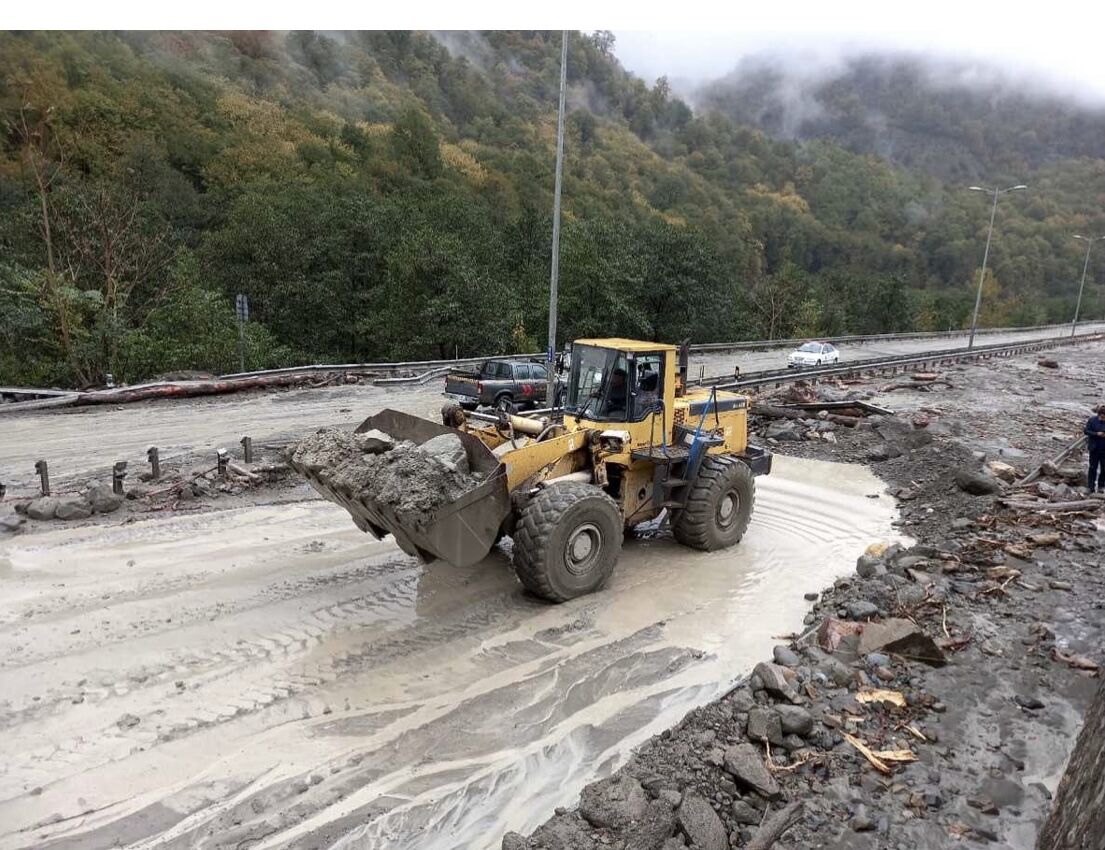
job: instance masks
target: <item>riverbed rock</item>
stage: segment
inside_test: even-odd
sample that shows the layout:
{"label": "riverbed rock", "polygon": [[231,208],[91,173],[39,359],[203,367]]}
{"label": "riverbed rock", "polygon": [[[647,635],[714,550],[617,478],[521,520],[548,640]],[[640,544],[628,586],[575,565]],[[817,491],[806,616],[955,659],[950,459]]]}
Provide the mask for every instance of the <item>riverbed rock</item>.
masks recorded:
{"label": "riverbed rock", "polygon": [[92,506],[87,500],[78,497],[59,500],[57,507],[55,517],[59,519],[68,521],[86,519],[92,515]]}
{"label": "riverbed rock", "polygon": [[1000,482],[990,474],[982,470],[960,469],[955,476],[955,483],[960,489],[972,495],[986,495],[998,492],[1001,488]]}
{"label": "riverbed rock", "polygon": [[759,751],[754,745],[745,743],[729,747],[725,754],[725,770],[732,775],[739,785],[745,787],[770,800],[778,799],[781,795],[780,788],[766,767]]}
{"label": "riverbed rock", "polygon": [[53,519],[56,515],[59,500],[52,497],[44,497],[33,500],[27,507],[26,514],[29,518],[37,520],[46,520]]}
{"label": "riverbed rock", "polygon": [[780,717],[773,709],[755,708],[748,713],[747,735],[751,740],[759,742],[765,740],[777,745],[782,745],[783,733]]}
{"label": "riverbed rock", "polygon": [[814,718],[808,710],[800,706],[780,704],[773,707],[780,720],[781,727],[784,734],[796,734],[803,737],[809,734],[813,728]]}
{"label": "riverbed rock", "polygon": [[878,622],[865,623],[856,647],[858,655],[865,656],[878,650],[884,650],[889,653],[902,655],[910,659],[922,661],[934,666],[943,666],[946,662],[945,656],[931,637],[925,634],[916,623],[905,619],[893,618]]}
{"label": "riverbed rock", "polygon": [[684,792],[683,799],[678,811],[678,823],[693,845],[700,850],[729,850],[727,833],[720,819],[704,796],[689,786]]}
{"label": "riverbed rock", "polygon": [[581,795],[579,811],[582,817],[593,826],[622,830],[631,823],[643,817],[648,807],[648,798],[639,782],[630,776],[623,775],[616,779],[601,780],[585,787]]}
{"label": "riverbed rock", "polygon": [[878,606],[867,600],[850,600],[845,607],[849,619],[856,621],[865,620],[878,614],[879,610]]}
{"label": "riverbed rock", "polygon": [[785,421],[774,422],[769,425],[764,433],[765,438],[783,441],[802,441],[804,434],[803,427],[794,421]]}
{"label": "riverbed rock", "polygon": [[768,662],[759,662],[754,669],[753,675],[761,680],[765,689],[770,693],[778,697],[784,698],[793,703],[800,703],[801,699],[789,682],[786,676],[786,669],[776,664]]}
{"label": "riverbed rock", "polygon": [[801,664],[801,660],[795,652],[787,647],[782,645],[778,645],[773,648],[773,656],[776,663],[784,667],[793,668],[797,667]]}
{"label": "riverbed rock", "polygon": [[662,798],[651,802],[645,815],[625,832],[625,850],[662,850],[665,843],[675,830],[676,822],[675,810],[669,802]]}
{"label": "riverbed rock", "polygon": [[758,825],[761,821],[764,815],[743,799],[738,799],[733,802],[731,809],[731,814],[734,821],[739,824],[746,825]]}
{"label": "riverbed rock", "polygon": [[101,514],[114,512],[123,504],[124,495],[114,493],[111,487],[107,485],[96,485],[88,491],[88,500],[93,511]]}
{"label": "riverbed rock", "polygon": [[900,457],[902,454],[902,450],[888,443],[880,443],[872,447],[867,453],[866,460],[873,462],[880,462]]}

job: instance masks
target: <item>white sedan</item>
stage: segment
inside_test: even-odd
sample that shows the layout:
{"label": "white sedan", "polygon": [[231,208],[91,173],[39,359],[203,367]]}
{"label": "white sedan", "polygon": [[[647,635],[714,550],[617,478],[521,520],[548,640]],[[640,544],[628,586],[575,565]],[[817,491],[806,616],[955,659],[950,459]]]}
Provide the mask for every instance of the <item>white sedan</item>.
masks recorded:
{"label": "white sedan", "polygon": [[788,368],[812,367],[839,363],[840,355],[838,349],[829,343],[817,342],[807,342],[791,353],[788,358]]}

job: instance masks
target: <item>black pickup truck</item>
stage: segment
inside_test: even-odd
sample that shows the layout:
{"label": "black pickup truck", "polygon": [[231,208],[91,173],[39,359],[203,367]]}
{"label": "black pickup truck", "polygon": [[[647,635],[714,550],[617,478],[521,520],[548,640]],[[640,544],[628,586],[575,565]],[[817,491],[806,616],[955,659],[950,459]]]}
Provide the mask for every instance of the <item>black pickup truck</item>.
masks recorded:
{"label": "black pickup truck", "polygon": [[[487,359],[477,370],[454,369],[447,374],[444,393],[445,397],[460,404],[464,409],[474,410],[480,405],[511,411],[525,407],[546,407],[547,385],[547,371],[544,363],[526,359]],[[558,401],[562,391],[558,381]]]}

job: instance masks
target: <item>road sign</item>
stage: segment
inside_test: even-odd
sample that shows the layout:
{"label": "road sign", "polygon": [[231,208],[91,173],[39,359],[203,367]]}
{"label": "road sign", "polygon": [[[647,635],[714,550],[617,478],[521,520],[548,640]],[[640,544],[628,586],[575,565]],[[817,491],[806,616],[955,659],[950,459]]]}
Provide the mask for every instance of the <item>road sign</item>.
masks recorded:
{"label": "road sign", "polygon": [[245,322],[249,320],[249,304],[247,295],[239,293],[236,297],[236,309],[237,317],[239,322]]}

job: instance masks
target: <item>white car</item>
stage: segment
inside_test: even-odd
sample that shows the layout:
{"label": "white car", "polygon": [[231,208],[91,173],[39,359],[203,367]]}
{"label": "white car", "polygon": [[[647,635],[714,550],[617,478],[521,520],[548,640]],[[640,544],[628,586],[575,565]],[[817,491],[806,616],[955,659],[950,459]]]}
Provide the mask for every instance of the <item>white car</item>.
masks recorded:
{"label": "white car", "polygon": [[788,368],[795,368],[812,367],[839,363],[840,357],[839,351],[832,344],[820,342],[807,342],[791,353],[788,358]]}

